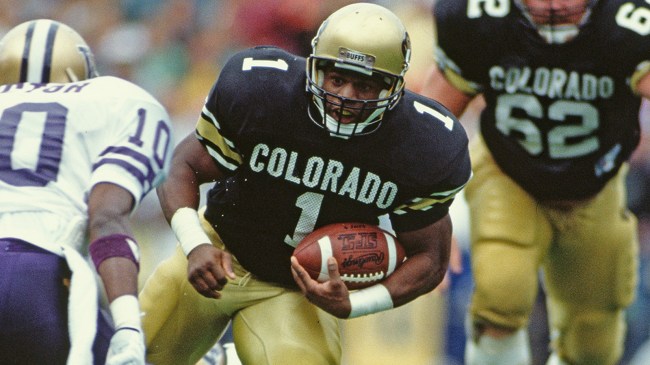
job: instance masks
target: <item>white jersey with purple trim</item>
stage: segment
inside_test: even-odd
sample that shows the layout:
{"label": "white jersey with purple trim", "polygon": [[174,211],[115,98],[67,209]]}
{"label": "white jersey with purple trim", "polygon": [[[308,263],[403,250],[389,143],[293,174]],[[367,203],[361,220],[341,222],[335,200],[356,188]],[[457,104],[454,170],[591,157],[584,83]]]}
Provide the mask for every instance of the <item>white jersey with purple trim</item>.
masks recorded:
{"label": "white jersey with purple trim", "polygon": [[170,118],[162,105],[143,89],[127,81],[115,77],[105,76],[73,83],[59,84],[17,84],[0,86],[0,237],[16,237],[44,247],[67,242],[79,249],[87,218],[87,198],[92,187],[99,182],[108,182],[121,186],[131,193],[137,203],[166,176],[171,155],[172,137]]}

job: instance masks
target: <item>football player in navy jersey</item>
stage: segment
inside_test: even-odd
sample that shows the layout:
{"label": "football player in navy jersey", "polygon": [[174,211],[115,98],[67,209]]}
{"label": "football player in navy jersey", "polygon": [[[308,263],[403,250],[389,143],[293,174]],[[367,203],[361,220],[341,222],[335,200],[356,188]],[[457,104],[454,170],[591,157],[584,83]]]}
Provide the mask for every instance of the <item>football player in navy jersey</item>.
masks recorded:
{"label": "football player in navy jersey", "polygon": [[622,354],[625,335],[624,309],[633,301],[637,266],[636,218],[627,210],[624,186],[628,158],[640,139],[638,115],[642,97],[650,98],[650,2],[641,0],[437,0],[433,11],[437,32],[436,64],[423,93],[443,103],[458,117],[474,97],[482,94],[486,105],[480,116],[480,133],[470,145],[474,176],[466,191],[471,217],[471,255],[475,287],[470,308],[468,340],[465,355],[467,364],[529,364],[531,359],[526,328],[538,289],[538,270],[542,268],[548,306],[552,353],[548,364],[615,364]]}
{"label": "football player in navy jersey", "polygon": [[[142,198],[165,178],[171,157],[171,126],[167,110],[148,93],[134,84],[114,77],[97,75],[92,52],[79,34],[65,24],[47,19],[39,19],[20,24],[9,31],[0,41],[0,365],[42,364],[117,365],[144,365],[145,353],[137,296],[139,256],[129,221],[130,215]],[[103,284],[114,326],[110,325],[98,308],[98,290],[94,272],[85,259],[88,250]]]}
{"label": "football player in navy jersey", "polygon": [[[313,53],[306,59],[273,47],[261,46],[235,54],[223,68],[205,103],[194,132],[185,138],[175,149],[169,179],[158,190],[162,208],[180,243],[176,254],[157,267],[142,291],[143,324],[148,346],[148,361],[154,364],[190,364],[196,362],[219,338],[231,319],[237,352],[243,364],[338,364],[342,360],[338,318],[352,318],[400,306],[434,289],[443,278],[447,268],[452,227],[447,209],[471,176],[467,136],[457,119],[437,103],[404,89],[404,79],[411,51],[408,35],[401,21],[389,10],[367,2],[342,7],[324,21],[313,41]],[[350,293],[339,278],[336,262],[330,262],[331,280],[321,283],[312,280],[292,255],[295,246],[312,230],[334,222],[361,222],[378,225],[378,217],[388,214],[409,259],[381,284]],[[199,185],[215,181],[204,208],[200,208]]]}

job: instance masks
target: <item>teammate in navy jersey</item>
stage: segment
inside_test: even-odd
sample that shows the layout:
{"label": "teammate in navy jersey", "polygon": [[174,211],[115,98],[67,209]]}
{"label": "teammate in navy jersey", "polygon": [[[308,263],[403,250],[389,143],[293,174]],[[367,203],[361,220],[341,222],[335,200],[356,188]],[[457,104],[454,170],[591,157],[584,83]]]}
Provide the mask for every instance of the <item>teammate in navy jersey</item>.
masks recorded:
{"label": "teammate in navy jersey", "polygon": [[437,0],[433,11],[437,32],[436,66],[424,92],[459,116],[474,97],[482,94],[486,105],[480,116],[480,133],[470,146],[474,176],[466,191],[471,214],[471,254],[475,288],[470,308],[466,357],[467,364],[527,364],[531,362],[526,327],[538,289],[538,268],[542,269],[549,313],[552,350],[549,364],[615,364],[621,356],[625,335],[624,311],[633,299],[636,279],[638,242],[635,217],[627,210],[624,186],[628,158],[639,142],[638,115],[642,97],[650,98],[650,4],[645,0]]}
{"label": "teammate in navy jersey", "polygon": [[[148,346],[148,360],[155,364],[186,364],[195,362],[214,344],[232,319],[235,346],[243,364],[336,364],[342,361],[338,318],[352,318],[400,306],[436,288],[447,269],[452,228],[447,208],[471,176],[466,133],[455,117],[437,103],[403,89],[411,51],[408,35],[401,21],[389,9],[363,2],[340,8],[324,22],[313,41],[313,53],[306,59],[273,47],[260,46],[236,54],[228,61],[207,98],[196,127],[175,149],[169,179],[158,190],[162,208],[180,242],[176,254],[160,265],[147,282],[141,294],[144,328]],[[336,263],[330,263],[331,279],[323,283],[314,282],[291,256],[295,246],[313,229],[335,222],[360,222],[378,225],[378,217],[389,213],[392,225],[409,258],[396,272],[376,286],[350,293],[339,278]],[[199,185],[216,180],[207,197],[207,207],[199,209]]]}
{"label": "teammate in navy jersey", "polygon": [[[137,298],[138,249],[130,228],[129,217],[141,199],[165,177],[171,156],[171,128],[167,112],[150,94],[129,82],[117,78],[97,76],[92,53],[80,35],[66,25],[52,20],[40,19],[21,24],[10,30],[0,41],[0,363],[4,365],[45,364],[75,364],[144,365],[144,341]],[[94,272],[85,259],[87,249],[102,280],[114,327],[98,311],[98,291]]]}

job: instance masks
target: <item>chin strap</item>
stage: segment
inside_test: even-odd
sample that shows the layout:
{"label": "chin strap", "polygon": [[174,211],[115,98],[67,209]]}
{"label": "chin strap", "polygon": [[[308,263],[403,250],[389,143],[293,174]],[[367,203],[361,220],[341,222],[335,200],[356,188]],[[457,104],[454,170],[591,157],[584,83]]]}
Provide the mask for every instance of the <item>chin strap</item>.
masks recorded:
{"label": "chin strap", "polygon": [[577,36],[579,32],[579,27],[576,25],[542,25],[537,27],[538,32],[547,43],[552,44],[563,44],[571,40]]}

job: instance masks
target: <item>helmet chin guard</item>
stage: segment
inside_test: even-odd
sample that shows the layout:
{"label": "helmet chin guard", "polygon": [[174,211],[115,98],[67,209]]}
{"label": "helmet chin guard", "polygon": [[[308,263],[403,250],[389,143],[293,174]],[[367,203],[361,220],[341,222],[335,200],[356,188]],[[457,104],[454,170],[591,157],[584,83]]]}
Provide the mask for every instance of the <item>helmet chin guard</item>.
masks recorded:
{"label": "helmet chin guard", "polygon": [[[331,136],[345,138],[369,134],[373,132],[378,128],[381,121],[380,116],[387,110],[387,106],[379,107],[373,106],[383,101],[386,106],[386,99],[362,100],[350,99],[328,92],[321,88],[318,88],[319,97],[314,93],[313,99],[308,108],[309,117],[316,124],[328,130]],[[357,110],[357,117],[353,123],[344,123],[340,122],[345,110]],[[327,104],[338,111],[333,116],[327,113]],[[370,113],[366,118],[362,117]],[[361,102],[361,107],[357,106]]]}

